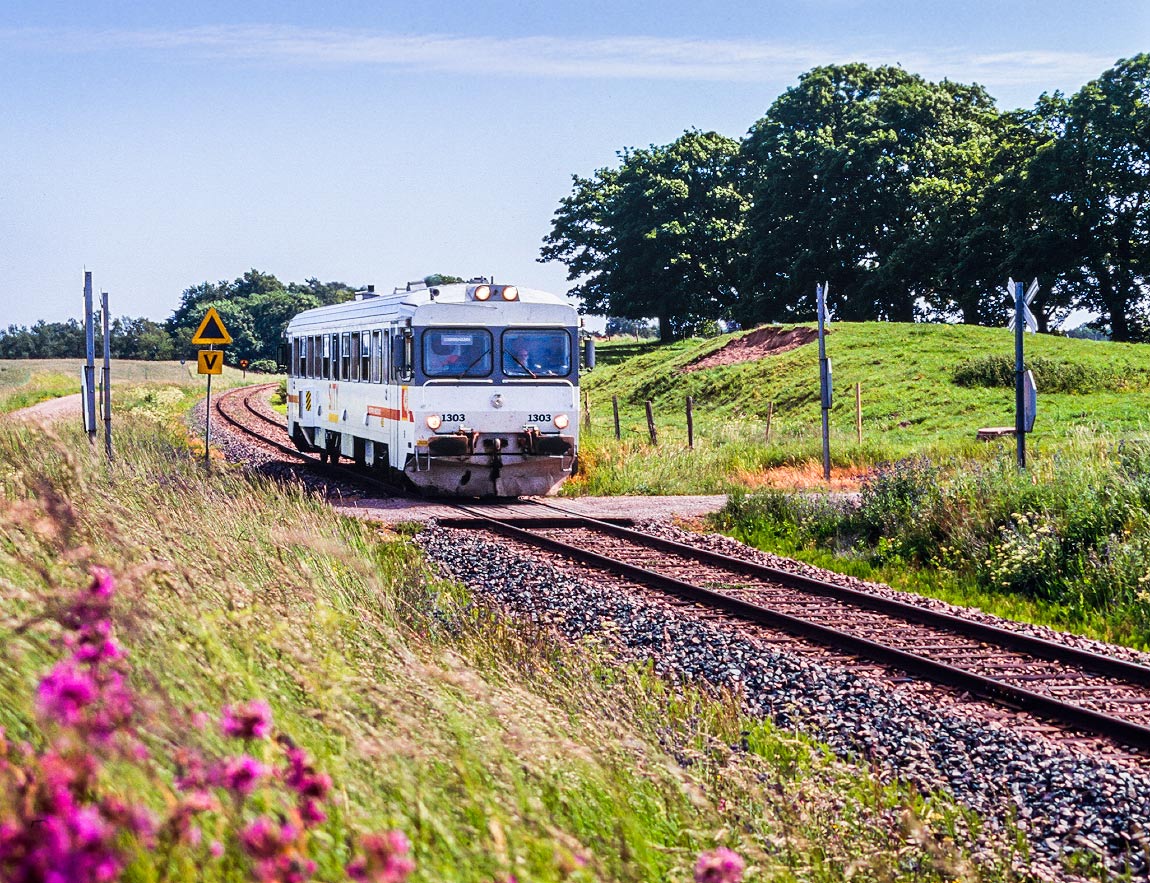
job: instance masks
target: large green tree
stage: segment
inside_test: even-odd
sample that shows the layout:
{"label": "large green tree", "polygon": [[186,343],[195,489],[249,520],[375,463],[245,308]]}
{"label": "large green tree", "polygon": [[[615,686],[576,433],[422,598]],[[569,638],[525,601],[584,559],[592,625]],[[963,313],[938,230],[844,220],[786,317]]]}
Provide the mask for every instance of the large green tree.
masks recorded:
{"label": "large green tree", "polygon": [[1147,270],[1150,265],[1150,53],[1122,60],[1057,107],[1059,136],[1041,148],[1028,166],[1026,182],[1031,199],[1044,205],[1048,233],[1057,239],[1057,249],[1049,250],[1048,257],[1063,274],[1063,280],[1073,296],[1075,305],[1100,313],[1116,341],[1144,337],[1147,329]]}
{"label": "large green tree", "polygon": [[730,252],[741,226],[746,204],[733,174],[738,142],[715,133],[691,130],[669,145],[621,151],[619,167],[597,170],[591,178],[575,176],[572,194],[562,200],[541,252],[541,261],[560,261],[568,266],[568,278],[579,283],[569,292],[581,298],[584,312],[633,319],[656,316],[663,341],[689,333],[702,322],[726,316],[734,297]]}
{"label": "large green tree", "polygon": [[949,82],[931,83],[900,68],[850,64],[814,68],[778,98],[743,142],[742,159],[751,200],[742,246],[739,317],[744,323],[812,317],[816,282],[830,280],[833,309],[841,318],[913,321],[920,298],[943,312],[953,311],[957,279],[948,262],[954,238],[963,226],[971,223],[987,180],[984,169],[997,150],[999,115],[990,96],[980,87]]}
{"label": "large green tree", "polygon": [[172,338],[175,351],[181,355],[189,355],[190,337],[210,307],[216,309],[234,340],[226,350],[228,362],[233,364],[242,358],[275,360],[285,327],[296,313],[322,305],[349,300],[355,292],[342,282],[323,283],[315,278],[285,286],[275,276],[252,269],[232,282],[204,282],[184,290],[179,306],[168,320],[166,327]]}

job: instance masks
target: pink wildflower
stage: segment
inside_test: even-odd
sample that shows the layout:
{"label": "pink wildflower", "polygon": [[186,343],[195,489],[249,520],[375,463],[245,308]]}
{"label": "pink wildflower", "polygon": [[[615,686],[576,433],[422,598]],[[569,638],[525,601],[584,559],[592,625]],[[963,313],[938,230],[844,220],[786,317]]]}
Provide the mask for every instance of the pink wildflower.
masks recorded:
{"label": "pink wildflower", "polygon": [[68,660],[58,664],[41,680],[37,694],[37,699],[41,712],[46,716],[66,726],[72,726],[79,722],[83,712],[96,698],[98,690],[90,675],[76,670]]}
{"label": "pink wildflower", "polygon": [[307,828],[311,828],[323,823],[328,818],[317,800],[306,798],[299,804],[299,814],[302,824]]}
{"label": "pink wildflower", "polygon": [[398,830],[391,831],[365,835],[359,843],[365,855],[352,860],[346,868],[348,874],[353,880],[371,883],[403,883],[416,865],[407,855],[410,849],[410,843],[404,834]]}
{"label": "pink wildflower", "polygon": [[714,850],[700,854],[695,869],[694,880],[698,883],[740,883],[745,865],[744,860],[735,852],[725,847],[720,847]]}
{"label": "pink wildflower", "polygon": [[257,861],[274,859],[283,853],[298,834],[290,824],[279,824],[265,816],[261,816],[245,828],[240,835],[241,846],[246,853]]}
{"label": "pink wildflower", "polygon": [[262,700],[253,700],[245,704],[234,706],[225,706],[221,723],[223,733],[227,736],[249,740],[266,738],[270,732],[272,724],[271,709],[267,702]]}
{"label": "pink wildflower", "polygon": [[247,755],[242,755],[235,757],[227,758],[218,774],[218,784],[239,795],[246,796],[252,792],[260,780],[267,775],[267,768],[254,758]]}
{"label": "pink wildflower", "polygon": [[212,857],[217,858],[221,857],[224,852],[223,844],[217,840],[213,840],[209,845],[209,852]]}

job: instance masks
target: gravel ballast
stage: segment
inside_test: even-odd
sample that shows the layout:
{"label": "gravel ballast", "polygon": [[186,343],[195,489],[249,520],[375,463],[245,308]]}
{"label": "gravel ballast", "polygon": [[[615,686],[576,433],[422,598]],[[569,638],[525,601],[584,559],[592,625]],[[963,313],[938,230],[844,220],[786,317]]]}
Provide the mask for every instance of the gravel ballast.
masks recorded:
{"label": "gravel ballast", "polygon": [[[911,781],[924,790],[943,790],[985,817],[999,830],[1022,829],[1032,846],[1032,872],[1051,879],[1065,879],[1061,860],[1077,851],[1094,854],[1112,871],[1150,880],[1147,834],[1150,830],[1150,773],[1095,753],[1079,752],[1043,739],[1027,739],[1005,727],[963,713],[961,704],[933,703],[847,669],[824,664],[753,639],[734,629],[693,617],[680,608],[575,577],[547,563],[527,558],[489,539],[432,526],[416,539],[443,571],[516,616],[550,626],[572,641],[592,635],[607,638],[623,659],[651,661],[656,671],[669,678],[702,681],[740,694],[746,712],[826,742],[839,757],[866,761],[888,774]],[[720,545],[729,554],[734,540],[704,537],[697,542]]]}

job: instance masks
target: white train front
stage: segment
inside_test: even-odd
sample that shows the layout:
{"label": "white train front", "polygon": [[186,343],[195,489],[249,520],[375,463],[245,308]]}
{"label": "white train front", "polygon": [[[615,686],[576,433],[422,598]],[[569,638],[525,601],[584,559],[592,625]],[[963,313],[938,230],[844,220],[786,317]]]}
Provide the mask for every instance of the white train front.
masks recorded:
{"label": "white train front", "polygon": [[[573,470],[577,459],[580,350],[579,316],[573,306],[546,292],[475,281],[471,283],[407,287],[386,295],[369,291],[346,303],[309,310],[294,316],[285,332],[290,348],[287,428],[298,449],[319,452],[322,459],[348,457],[362,465],[400,472],[408,483],[428,493],[465,496],[542,495],[553,491]],[[585,357],[593,365],[593,347],[589,345]]]}

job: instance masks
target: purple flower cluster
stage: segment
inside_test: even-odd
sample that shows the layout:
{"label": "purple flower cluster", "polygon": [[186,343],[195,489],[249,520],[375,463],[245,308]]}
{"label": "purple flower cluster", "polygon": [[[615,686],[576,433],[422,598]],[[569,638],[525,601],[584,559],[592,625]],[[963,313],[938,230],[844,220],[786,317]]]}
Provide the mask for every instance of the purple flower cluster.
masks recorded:
{"label": "purple flower cluster", "polygon": [[225,736],[242,739],[246,741],[265,739],[270,735],[272,724],[271,709],[267,702],[262,700],[253,700],[245,704],[224,707],[221,728]]}
{"label": "purple flower cluster", "polygon": [[95,787],[104,762],[113,757],[138,758],[141,748],[134,734],[135,702],[125,680],[123,653],[112,638],[110,614],[114,583],[108,570],[95,569],[91,586],[55,617],[66,630],[64,644],[71,652],[40,681],[36,697],[37,709],[53,741],[39,753],[26,744],[14,749],[0,733],[0,781],[13,798],[0,804],[0,879],[17,883],[53,882],[100,883],[117,879],[126,861],[118,841],[121,830],[134,834],[142,844],[150,844],[156,829],[151,815],[112,798],[99,798]]}
{"label": "purple flower cluster", "polygon": [[745,866],[744,860],[739,854],[725,847],[720,847],[714,850],[700,854],[696,864],[694,876],[696,883],[740,883]]}
{"label": "purple flower cluster", "polygon": [[353,880],[371,883],[403,883],[414,868],[414,863],[408,856],[411,844],[401,831],[393,830],[386,832],[366,835],[360,839],[360,846],[364,854],[352,860],[347,867],[347,873]]}
{"label": "purple flower cluster", "polygon": [[[176,748],[175,801],[161,824],[146,810],[99,794],[100,774],[108,760],[145,762],[149,755],[136,734],[137,703],[127,684],[126,656],[113,638],[111,614],[115,584],[109,571],[94,568],[92,584],[52,617],[66,630],[62,643],[69,653],[43,677],[36,692],[36,707],[50,741],[40,753],[27,744],[12,745],[0,727],[0,879],[6,883],[109,883],[119,879],[131,855],[128,849],[159,850],[170,858],[173,850],[197,850],[203,861],[223,860],[237,852],[248,858],[252,880],[307,883],[318,867],[308,854],[309,832],[327,820],[325,805],[333,789],[330,777],[316,770],[307,753],[282,733],[272,742],[273,724],[269,703],[259,699],[223,707],[220,726],[225,736],[244,741],[244,751],[214,760],[189,747]],[[408,840],[399,830],[363,836],[359,854],[345,869],[352,879],[382,883],[403,883],[414,868]],[[214,815],[221,837],[204,846],[200,816]],[[264,800],[250,800],[259,790]]]}

